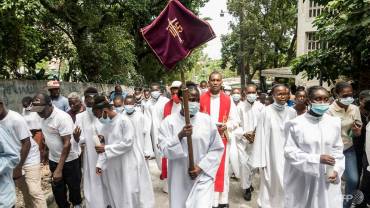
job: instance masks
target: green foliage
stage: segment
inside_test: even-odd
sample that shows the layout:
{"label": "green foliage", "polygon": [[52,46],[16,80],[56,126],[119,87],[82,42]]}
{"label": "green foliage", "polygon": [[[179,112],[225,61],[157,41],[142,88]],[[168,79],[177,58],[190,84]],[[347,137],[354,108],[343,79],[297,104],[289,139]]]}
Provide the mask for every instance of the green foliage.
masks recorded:
{"label": "green foliage", "polygon": [[364,74],[368,74],[370,65],[370,35],[369,31],[370,25],[370,2],[365,0],[318,0],[317,2],[326,6],[326,12],[324,12],[314,21],[314,25],[318,28],[318,34],[324,46],[329,46],[321,49],[298,58],[293,65],[294,72],[298,73],[303,71],[307,72],[309,78],[316,78],[321,72],[324,81],[333,81],[341,75],[353,78],[357,80]]}
{"label": "green foliage", "polygon": [[[297,18],[296,15],[296,1],[288,0],[228,0],[228,10],[233,16],[237,18],[237,23],[231,22],[232,33],[222,37],[222,68],[229,66],[231,69],[239,72],[240,60],[241,56],[244,60],[244,68],[249,82],[255,74],[257,70],[268,68],[285,66],[295,57],[296,27]],[[243,51],[241,51],[241,43],[243,46]]]}
{"label": "green foliage", "polygon": [[[61,74],[60,78],[64,80],[79,81],[86,81],[106,83],[120,83],[128,85],[135,85],[153,81],[166,80],[175,75],[166,73],[163,67],[154,55],[141,36],[138,30],[148,24],[160,13],[167,3],[167,0],[123,0],[100,1],[88,0],[75,1],[53,0],[4,0],[0,5],[0,78],[14,78],[43,79],[47,78],[46,64],[38,64],[56,58],[63,63],[60,70]],[[209,0],[181,0],[183,4],[197,13],[199,8]],[[181,63],[179,68],[189,70],[196,65],[198,55],[194,54]]]}

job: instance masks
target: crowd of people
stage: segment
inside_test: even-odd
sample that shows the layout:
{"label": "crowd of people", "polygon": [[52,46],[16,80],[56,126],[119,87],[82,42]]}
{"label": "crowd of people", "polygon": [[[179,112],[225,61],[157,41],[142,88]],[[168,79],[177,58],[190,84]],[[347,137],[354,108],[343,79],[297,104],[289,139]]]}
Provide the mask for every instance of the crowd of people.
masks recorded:
{"label": "crowd of people", "polygon": [[[170,208],[229,208],[229,197],[230,179],[239,181],[244,200],[250,201],[254,193],[258,194],[257,203],[260,208],[335,208],[366,207],[370,202],[370,124],[367,125],[370,113],[370,89],[355,94],[351,84],[339,81],[330,92],[319,86],[291,88],[284,84],[275,83],[269,91],[264,93],[254,84],[249,84],[243,89],[223,85],[222,73],[212,72],[209,76],[209,80],[199,83],[175,81],[164,91],[159,83],[152,83],[148,90],[137,86],[133,92],[124,92],[119,84],[112,93],[106,94],[93,87],[85,88],[83,95],[73,92],[66,97],[60,95],[60,85],[58,81],[48,81],[46,90],[22,99],[23,112],[12,111],[0,96],[0,208],[14,208],[16,201],[16,187],[22,192],[25,207],[36,208],[46,208],[47,204],[41,185],[41,165],[48,165],[51,173],[51,188],[57,206],[61,208],[73,207],[102,208],[155,208],[155,200],[151,175],[149,169],[149,160],[154,160],[159,170],[164,192],[168,194]],[[185,94],[181,88],[188,89],[188,111],[190,115],[190,124],[186,122],[183,102]],[[192,143],[192,155],[189,154],[188,143],[190,136]],[[258,193],[254,192],[253,184],[260,187]],[[190,156],[194,162],[194,167],[189,167]]]}

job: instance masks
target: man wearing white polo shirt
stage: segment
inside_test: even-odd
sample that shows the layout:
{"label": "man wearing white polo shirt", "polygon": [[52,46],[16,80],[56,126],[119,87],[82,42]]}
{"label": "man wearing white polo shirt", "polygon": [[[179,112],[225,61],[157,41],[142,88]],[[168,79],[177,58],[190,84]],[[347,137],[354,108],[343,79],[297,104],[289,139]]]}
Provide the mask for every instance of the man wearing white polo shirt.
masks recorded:
{"label": "man wearing white polo shirt", "polygon": [[13,178],[16,182],[16,186],[21,190],[25,204],[26,208],[30,207],[35,208],[46,208],[46,202],[41,187],[40,153],[37,145],[35,141],[31,139],[32,135],[29,129],[25,119],[18,113],[14,111],[7,109],[3,98],[0,98],[0,124],[7,128],[11,134],[11,138],[7,138],[15,140],[13,144],[17,144],[17,147],[13,147],[20,151],[20,161],[18,165],[13,172]]}
{"label": "man wearing white polo shirt", "polygon": [[[45,137],[46,146],[49,148],[49,167],[52,174],[52,188],[56,203],[61,208],[70,207],[70,201],[75,208],[80,207],[81,201],[80,187],[81,177],[80,164],[78,158],[78,152],[71,149],[71,144],[70,142],[73,131],[73,122],[71,118],[68,114],[52,105],[51,97],[43,93],[39,93],[33,98],[31,110],[38,113],[41,118],[43,118],[42,125],[42,131]],[[67,191],[69,194],[69,203],[67,199]],[[66,187],[68,187],[68,192],[66,188]]]}

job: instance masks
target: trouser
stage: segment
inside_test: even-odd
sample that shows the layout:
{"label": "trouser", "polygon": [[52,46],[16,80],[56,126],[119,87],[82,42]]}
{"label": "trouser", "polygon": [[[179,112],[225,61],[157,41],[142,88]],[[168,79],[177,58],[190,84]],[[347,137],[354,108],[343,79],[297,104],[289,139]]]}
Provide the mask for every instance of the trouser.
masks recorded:
{"label": "trouser", "polygon": [[[357,163],[358,174],[358,178],[360,179],[362,175],[363,161],[362,159],[365,153],[365,148],[364,150],[365,144],[365,137],[357,137],[353,139],[353,146],[356,153]],[[358,184],[358,189],[360,185],[361,184]],[[366,134],[366,132],[363,133]]]}
{"label": "trouser", "polygon": [[27,166],[22,168],[25,174],[24,177],[19,178],[21,179],[16,180],[16,184],[17,186],[21,191],[23,195],[24,203],[26,208],[46,208],[47,206],[46,201],[44,197],[44,192],[42,191],[41,184],[41,169],[40,164],[36,164],[36,165]]}
{"label": "trouser", "polygon": [[[62,179],[57,182],[52,181],[52,189],[55,200],[59,208],[69,208],[70,204],[67,199],[67,192],[69,192],[69,201],[74,205],[78,205],[82,203],[80,185],[81,181],[81,177],[80,164],[79,159],[76,159],[69,162],[65,162],[62,173]],[[52,174],[56,170],[58,163],[49,160],[49,167]],[[68,191],[66,190],[68,186]]]}
{"label": "trouser", "polygon": [[362,180],[360,186],[360,190],[363,192],[364,196],[364,202],[368,204],[370,204],[370,171],[366,169],[369,165],[369,161],[367,161],[367,159],[366,152],[363,157],[363,169]]}
{"label": "trouser", "polygon": [[350,208],[352,203],[352,199],[355,192],[357,188],[359,179],[358,178],[358,173],[357,164],[356,153],[353,147],[350,147],[350,148],[344,151],[345,159],[345,170],[343,175],[346,182],[345,189],[345,196],[352,196],[352,197],[344,197],[343,204],[343,208]]}

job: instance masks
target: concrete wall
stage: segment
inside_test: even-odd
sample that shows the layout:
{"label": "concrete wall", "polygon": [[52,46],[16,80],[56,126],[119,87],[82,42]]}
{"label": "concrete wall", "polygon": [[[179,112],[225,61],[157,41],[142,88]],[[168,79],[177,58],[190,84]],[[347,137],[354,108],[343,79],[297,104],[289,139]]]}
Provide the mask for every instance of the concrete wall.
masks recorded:
{"label": "concrete wall", "polygon": [[[0,80],[0,95],[3,99],[8,108],[9,109],[14,110],[20,112],[22,108],[21,101],[23,97],[28,96],[32,97],[38,92],[46,89],[46,85],[47,81],[39,80]],[[111,85],[94,83],[79,83],[65,82],[61,82],[61,94],[67,97],[69,93],[74,92],[78,92],[82,96],[84,91],[88,86],[92,86],[97,88],[99,92],[103,92],[108,93],[114,90],[115,85]],[[127,86],[122,86],[123,91],[132,92],[132,88],[126,87]]]}

